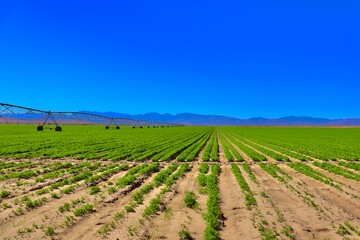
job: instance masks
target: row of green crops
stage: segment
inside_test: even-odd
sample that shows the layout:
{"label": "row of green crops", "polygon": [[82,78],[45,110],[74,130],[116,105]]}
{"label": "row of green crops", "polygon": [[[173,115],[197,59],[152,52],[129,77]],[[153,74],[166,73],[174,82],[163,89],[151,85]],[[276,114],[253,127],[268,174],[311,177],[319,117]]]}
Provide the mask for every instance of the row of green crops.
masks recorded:
{"label": "row of green crops", "polygon": [[218,154],[219,148],[217,138],[217,132],[214,130],[207,145],[206,146],[202,155],[202,160],[205,161],[218,161]]}
{"label": "row of green crops", "polygon": [[356,171],[360,172],[360,163],[354,162],[348,162],[340,161],[337,163],[341,166],[352,169]]}
{"label": "row of green crops", "polygon": [[238,166],[239,165],[233,164],[231,165],[233,173],[239,185],[245,196],[245,202],[248,209],[251,209],[252,207],[257,205],[256,199],[255,199],[251,190],[249,186],[245,180]]}
{"label": "row of green crops", "polygon": [[271,164],[259,163],[259,165],[262,169],[268,173],[273,177],[277,179],[281,182],[285,183],[288,181],[286,180],[292,179],[291,176],[288,175],[280,169],[277,165],[273,164]]}
{"label": "row of green crops", "polygon": [[332,128],[310,127],[225,127],[220,129],[227,133],[229,133],[262,145],[282,153],[300,160],[306,160],[310,159],[309,156],[317,159],[326,160],[335,160],[339,159],[350,160],[360,160],[360,128]]}
{"label": "row of green crops", "polygon": [[150,193],[154,189],[163,185],[165,185],[156,196],[149,201],[149,203],[142,212],[143,219],[138,220],[142,222],[146,219],[148,219],[158,211],[160,210],[160,207],[163,202],[163,197],[165,193],[171,190],[171,186],[175,184],[184,174],[184,173],[190,169],[190,165],[186,163],[181,165],[174,163],[169,166],[161,171],[156,175],[154,177],[153,181],[145,185],[132,194],[131,197],[132,200],[125,207],[125,209],[120,211],[115,214],[112,221],[108,223],[103,225],[98,231],[99,235],[104,238],[112,231],[116,228],[116,224],[117,224],[129,213],[135,211],[135,208],[144,202],[144,197]]}
{"label": "row of green crops", "polygon": [[280,161],[289,161],[289,159],[288,157],[278,153],[274,152],[274,151],[259,145],[252,142],[244,139],[242,138],[243,141],[248,145],[257,150],[274,159]]}
{"label": "row of green crops", "polygon": [[211,133],[210,132],[206,134],[196,142],[190,146],[188,147],[183,151],[176,157],[176,160],[181,161],[190,161],[194,159],[207,141],[208,140]]}
{"label": "row of green crops", "polygon": [[[163,161],[175,159],[180,154],[179,160],[193,161],[203,146],[207,141],[206,137],[210,135],[215,129],[211,127],[191,127],[135,129],[128,127],[124,127],[119,130],[106,130],[100,126],[67,126],[63,127],[63,132],[58,132],[46,131],[40,132],[34,131],[34,125],[0,125],[0,143],[1,141],[0,154],[0,158],[31,159],[29,158],[45,159],[49,158],[54,159],[72,158],[79,159],[112,160],[128,160],[141,161],[146,160]],[[182,154],[183,150],[187,152]]]}
{"label": "row of green crops", "polygon": [[[259,127],[187,127],[132,129],[131,127],[123,127],[119,130],[106,130],[101,126],[64,126],[64,132],[47,131],[37,132],[32,125],[0,125],[0,158],[7,159],[68,159],[120,160],[143,161],[147,160],[160,161],[176,160],[183,161],[192,161],[199,157],[206,161],[218,161],[219,151],[219,140],[227,161],[242,161],[244,154],[254,161],[262,161],[267,160],[267,156],[280,161],[288,161],[289,157],[304,161],[313,159],[328,160],[360,160],[360,128],[349,128]],[[0,167],[0,174],[6,169],[18,167],[15,163],[7,164],[2,163]],[[27,164],[31,167],[33,163],[18,163]],[[198,154],[204,149],[202,156]]]}
{"label": "row of green crops", "polygon": [[226,159],[231,162],[234,161],[241,161],[245,160],[243,158],[230,142],[226,139],[224,135],[220,133],[219,135],[219,139],[223,149]]}
{"label": "row of green crops", "polygon": [[307,165],[304,163],[296,162],[298,163],[287,163],[287,165],[300,173],[301,173],[316,180],[324,183],[328,185],[333,186],[339,189],[341,189],[340,185],[335,182],[334,181],[333,179],[313,169],[311,166]]}
{"label": "row of green crops", "polygon": [[327,162],[318,162],[316,161],[312,163],[314,165],[321,168],[333,173],[340,175],[346,178],[352,179],[358,181],[360,181],[360,175],[355,173],[351,171],[338,166]]}
{"label": "row of green crops", "polygon": [[211,173],[207,176],[206,185],[208,195],[208,199],[206,205],[206,211],[205,215],[206,226],[205,230],[204,239],[220,239],[220,233],[219,235],[221,211],[220,206],[220,196],[218,184],[218,177],[220,169],[219,164],[214,164],[210,166]]}
{"label": "row of green crops", "polygon": [[227,135],[230,141],[231,141],[245,154],[254,161],[264,161],[268,159],[264,156],[255,151],[249,147],[245,145],[237,139],[229,135]]}

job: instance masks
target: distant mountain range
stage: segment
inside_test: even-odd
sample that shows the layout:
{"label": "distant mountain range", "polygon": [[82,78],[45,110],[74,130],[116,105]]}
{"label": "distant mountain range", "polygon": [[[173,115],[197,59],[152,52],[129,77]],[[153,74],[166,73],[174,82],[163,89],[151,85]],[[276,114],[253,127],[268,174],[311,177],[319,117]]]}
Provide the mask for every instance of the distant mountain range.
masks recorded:
{"label": "distant mountain range", "polygon": [[88,112],[115,118],[129,118],[139,120],[144,120],[176,124],[191,125],[234,126],[238,125],[247,126],[360,126],[360,118],[336,119],[290,116],[272,119],[260,117],[246,119],[242,119],[218,115],[205,115],[189,113],[171,114],[150,113],[133,115],[113,112]]}

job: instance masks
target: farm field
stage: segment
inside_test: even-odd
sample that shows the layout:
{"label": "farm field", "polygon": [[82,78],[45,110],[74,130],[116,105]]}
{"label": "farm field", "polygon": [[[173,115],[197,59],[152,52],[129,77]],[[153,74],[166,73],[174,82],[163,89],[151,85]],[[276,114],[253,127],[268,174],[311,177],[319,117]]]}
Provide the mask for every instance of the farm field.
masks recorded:
{"label": "farm field", "polygon": [[101,126],[64,126],[62,132],[49,131],[37,132],[34,125],[0,125],[0,239],[360,239],[360,128],[220,127],[186,127],[142,128],[123,127],[119,130],[107,129]]}

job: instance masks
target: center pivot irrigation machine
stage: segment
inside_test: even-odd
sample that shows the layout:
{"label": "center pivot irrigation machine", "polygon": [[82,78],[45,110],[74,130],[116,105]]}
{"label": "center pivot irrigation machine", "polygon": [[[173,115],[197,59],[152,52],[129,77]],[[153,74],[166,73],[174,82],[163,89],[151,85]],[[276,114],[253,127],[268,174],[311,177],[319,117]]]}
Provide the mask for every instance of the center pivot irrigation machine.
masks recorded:
{"label": "center pivot irrigation machine", "polygon": [[59,125],[104,125],[106,129],[114,128],[115,129],[120,129],[120,126],[130,126],[142,128],[145,126],[149,127],[163,127],[176,126],[173,124],[163,123],[144,120],[138,120],[127,118],[116,118],[85,112],[69,112],[47,111],[4,103],[0,103],[0,124],[37,124],[37,131],[43,131],[46,129],[58,131],[62,131],[62,127]]}

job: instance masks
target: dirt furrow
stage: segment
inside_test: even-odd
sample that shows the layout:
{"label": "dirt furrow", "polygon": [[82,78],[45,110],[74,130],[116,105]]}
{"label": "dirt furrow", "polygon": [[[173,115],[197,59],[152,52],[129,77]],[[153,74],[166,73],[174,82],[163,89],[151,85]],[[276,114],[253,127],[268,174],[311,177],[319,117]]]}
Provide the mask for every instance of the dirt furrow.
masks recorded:
{"label": "dirt furrow", "polygon": [[276,205],[284,216],[285,221],[293,228],[297,236],[302,236],[303,239],[322,239],[329,236],[331,239],[335,239],[339,237],[331,226],[331,222],[325,220],[315,209],[310,207],[304,203],[292,192],[281,183],[269,175],[258,166],[252,166],[253,172],[257,178],[261,186]]}
{"label": "dirt furrow", "polygon": [[[60,199],[52,199],[48,200],[45,204],[33,210],[25,212],[25,215],[15,216],[12,222],[5,222],[2,224],[2,229],[1,233],[5,235],[12,234],[19,228],[31,227],[34,223],[39,225],[44,224],[58,228],[57,233],[61,233],[68,230],[65,228],[61,228],[62,224],[65,219],[66,211],[63,215],[58,212],[58,208],[65,203],[70,203],[74,200],[84,198],[86,203],[90,203],[95,205],[99,211],[104,203],[105,198],[103,199],[96,195],[90,195],[90,186],[85,185],[84,181],[81,181],[81,185],[79,188],[75,188],[75,191],[70,194],[63,194]],[[75,226],[91,215],[87,215],[76,222],[70,226]],[[110,196],[113,198],[117,195],[121,195],[121,191]],[[104,185],[103,181],[99,186]],[[122,172],[117,174],[124,174]]]}
{"label": "dirt furrow", "polygon": [[[311,167],[325,175],[330,177],[339,182],[347,184],[346,185],[346,191],[351,193],[357,196],[360,196],[360,186],[358,182],[354,180],[343,177],[343,176],[332,173],[313,165],[313,164],[308,163]],[[252,141],[248,140],[249,141],[255,144],[265,148],[274,152],[288,157],[291,161],[296,162],[301,162],[300,160],[293,158],[287,155],[276,151],[272,149]],[[347,187],[349,186],[353,187],[351,188]]]}
{"label": "dirt furrow", "polygon": [[[250,179],[247,173],[240,166],[240,170],[242,174],[245,181],[246,181],[250,188],[252,192],[257,203],[256,206],[251,206],[251,210],[247,210],[252,214],[250,218],[252,222],[253,226],[257,228],[259,233],[260,233],[259,228],[259,223],[266,221],[267,222],[267,226],[265,226],[269,229],[275,229],[280,230],[278,225],[277,224],[279,221],[279,217],[272,205],[261,195],[266,194],[265,190],[260,186],[252,181]],[[257,165],[253,165],[251,166],[255,166]]]}
{"label": "dirt furrow", "polygon": [[254,226],[251,220],[251,213],[246,207],[244,200],[244,196],[240,189],[232,172],[230,165],[223,164],[221,167],[221,172],[219,178],[219,184],[221,203],[220,207],[222,212],[224,216],[224,225],[221,231],[221,239],[259,239],[260,237],[258,230]]}
{"label": "dirt furrow", "polygon": [[[228,160],[226,159],[224,151],[221,143],[218,137],[218,144],[219,150],[218,148],[219,152],[219,161],[224,164],[224,163],[228,163]],[[219,134],[218,132],[217,134]]]}
{"label": "dirt furrow", "polygon": [[348,195],[339,191],[339,190],[320,182],[313,179],[303,174],[299,173],[291,168],[285,165],[278,165],[283,171],[299,181],[299,186],[314,195],[315,201],[326,209],[329,214],[331,214],[333,221],[340,219],[357,220],[360,224],[360,204],[358,199],[355,199]]}
{"label": "dirt furrow", "polygon": [[[19,226],[21,225],[20,223],[24,222],[24,218],[27,221],[34,220],[39,218],[39,214],[50,212],[55,209],[57,210],[57,207],[66,202],[68,202],[78,198],[87,196],[89,191],[89,188],[85,185],[82,186],[78,188],[75,188],[75,191],[70,194],[63,194],[61,198],[60,199],[56,199],[48,198],[44,205],[32,210],[25,211],[25,215],[13,216],[11,217],[13,218],[12,222],[16,224],[13,225]],[[5,225],[11,224],[3,219],[0,222],[2,226],[7,226]],[[32,199],[36,199],[44,197],[45,195],[43,196],[31,196]],[[16,204],[12,207],[16,208]]]}
{"label": "dirt furrow", "polygon": [[[93,239],[100,238],[98,231],[101,226],[112,221],[115,214],[117,212],[124,210],[124,206],[128,204],[131,200],[131,194],[139,188],[153,181],[154,173],[152,176],[146,179],[141,185],[130,191],[124,190],[127,194],[120,194],[120,196],[115,198],[114,197],[115,201],[107,201],[97,206],[96,212],[85,217],[81,219],[69,229],[65,229],[60,235],[61,238],[66,239],[70,238],[75,239]],[[153,192],[159,191],[156,188]],[[131,215],[129,213],[129,218]],[[146,199],[144,203],[147,201]]]}
{"label": "dirt furrow", "polygon": [[310,163],[307,164],[312,167],[315,170],[325,175],[342,184],[344,184],[342,187],[345,191],[355,195],[356,196],[360,197],[360,185],[358,181],[346,178],[340,175],[332,173],[314,165]]}
{"label": "dirt furrow", "polygon": [[[26,217],[32,219],[34,215],[37,219],[37,211],[41,211],[44,209],[52,210],[55,206],[59,206],[64,203],[71,201],[80,197],[89,195],[90,187],[86,185],[84,179],[75,184],[77,185],[74,190],[71,194],[61,194],[61,199],[55,199],[51,198],[51,193],[55,193],[58,195],[60,195],[59,191],[71,185],[66,185],[62,187],[58,190],[55,190],[50,193],[45,194],[37,196],[35,192],[28,194],[30,192],[25,192],[17,197],[19,200],[22,196],[26,195],[33,199],[38,199],[43,197],[47,197],[48,199],[43,206],[25,213]],[[7,209],[0,213],[0,223],[10,217],[15,219],[13,221],[21,221],[22,215],[18,216],[10,213],[14,210],[12,209]],[[17,206],[13,203],[14,199],[7,199],[5,202],[13,205],[13,209]],[[121,175],[126,173],[126,171],[121,171],[114,175]],[[98,184],[100,186],[104,185],[104,181]],[[63,181],[63,178],[59,179]]]}
{"label": "dirt furrow", "polygon": [[[196,180],[199,164],[196,164],[188,174],[177,183],[173,191],[166,195],[164,201],[168,212],[164,214],[164,213],[154,217],[147,226],[147,231],[153,239],[178,239],[178,232],[185,227],[194,239],[202,239],[205,228],[205,222],[202,216],[202,214],[205,208],[207,196],[205,195],[200,195],[198,189],[199,187]],[[197,201],[199,205],[199,209],[195,210],[185,207],[184,198],[186,191],[191,191],[195,193],[197,197]]]}

